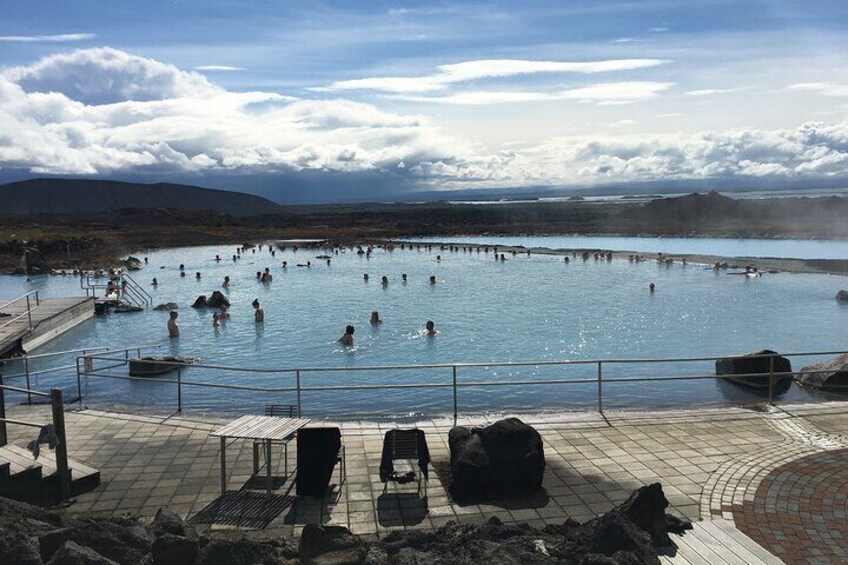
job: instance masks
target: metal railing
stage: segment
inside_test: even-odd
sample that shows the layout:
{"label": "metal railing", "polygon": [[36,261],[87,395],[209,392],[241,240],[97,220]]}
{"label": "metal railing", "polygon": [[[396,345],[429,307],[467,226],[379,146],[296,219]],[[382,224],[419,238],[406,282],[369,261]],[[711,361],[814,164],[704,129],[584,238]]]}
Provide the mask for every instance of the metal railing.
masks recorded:
{"label": "metal railing", "polygon": [[52,413],[52,421],[57,441],[55,448],[56,472],[58,477],[60,502],[69,499],[71,491],[71,476],[68,461],[63,394],[61,389],[54,388],[48,393],[5,385],[3,383],[2,371],[0,374],[0,448],[8,443],[7,424],[17,425],[41,429],[45,425],[36,423],[14,419],[6,418],[5,399],[5,390],[49,398],[51,403]]}
{"label": "metal railing", "polygon": [[34,327],[32,321],[32,311],[40,306],[39,291],[35,290],[27,293],[4,304],[0,305],[0,312],[11,306],[21,301],[26,301],[26,309],[20,314],[11,317],[0,324],[0,330],[12,324],[25,317],[27,318],[27,331],[31,331]]}
{"label": "metal railing", "polygon": [[[114,290],[118,298],[121,302],[146,308],[152,307],[152,296],[133,278],[126,273],[122,273],[116,277],[118,281],[114,286]],[[104,283],[96,282],[98,277],[95,277],[87,273],[80,275],[80,288],[85,291],[87,296],[96,297],[98,292],[102,292],[105,298],[110,287],[108,276],[104,275],[108,280]]]}
{"label": "metal railing", "polygon": [[[159,344],[141,345],[114,349],[110,346],[100,346],[32,355],[26,354],[21,356],[0,360],[0,369],[3,365],[15,362],[23,364],[23,371],[15,373],[5,373],[4,378],[7,382],[12,379],[25,378],[27,390],[32,388],[32,377],[76,369],[76,363],[72,363],[32,370],[30,366],[31,361],[37,361],[69,355],[76,354],[86,355],[90,353],[101,353],[109,351],[119,353],[123,352],[128,360],[130,352],[135,351],[138,357],[143,349],[161,348]],[[27,394],[27,404],[32,404],[32,395]]]}
{"label": "metal railing", "polygon": [[[177,411],[183,412],[183,387],[262,393],[292,393],[296,395],[299,413],[303,413],[303,396],[308,393],[394,390],[411,389],[452,389],[452,418],[457,419],[460,411],[459,390],[466,388],[531,387],[558,385],[596,385],[596,411],[604,413],[604,386],[619,383],[630,384],[652,382],[712,380],[760,380],[760,388],[767,391],[767,402],[773,404],[777,395],[776,386],[781,381],[799,375],[799,371],[780,372],[774,370],[774,359],[778,357],[817,357],[841,355],[847,351],[819,351],[783,354],[737,355],[714,357],[650,359],[605,359],[550,361],[454,363],[444,364],[343,367],[321,367],[269,369],[249,368],[200,364],[175,364],[176,377],[172,378],[130,376],[108,372],[129,363],[129,358],[89,355],[77,358],[77,386],[80,403],[83,399],[82,377],[157,383],[172,383],[176,389]],[[640,376],[604,376],[604,369],[612,365],[627,366],[633,365],[704,362],[726,359],[753,359],[769,358],[769,370],[764,372],[735,374],[707,374]],[[369,371],[384,372],[409,370],[444,371],[450,376],[443,381],[334,385],[304,385],[303,380],[307,374]],[[475,368],[493,369],[499,367],[575,367],[586,370],[586,376],[579,378],[556,378],[512,380],[464,381],[459,378],[459,370]],[[290,375],[294,377],[294,386],[264,386],[187,381],[183,379],[183,372],[190,368],[224,372],[233,374]],[[161,361],[135,359],[136,363],[156,363]],[[96,368],[95,363],[109,363]],[[823,373],[829,371],[805,371]]]}

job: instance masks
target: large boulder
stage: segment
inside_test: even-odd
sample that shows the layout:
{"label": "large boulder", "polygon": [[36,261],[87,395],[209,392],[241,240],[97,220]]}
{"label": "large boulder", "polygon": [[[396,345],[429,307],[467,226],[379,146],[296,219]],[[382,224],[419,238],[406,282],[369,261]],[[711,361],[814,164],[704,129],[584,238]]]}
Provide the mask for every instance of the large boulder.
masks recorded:
{"label": "large boulder", "polygon": [[[769,386],[769,378],[768,373],[788,373],[792,372],[790,360],[771,350],[760,350],[747,354],[719,359],[715,362],[716,375],[729,375],[731,380],[739,384],[760,388],[765,388]],[[774,385],[784,381],[792,382],[792,375],[774,375]],[[751,374],[763,374],[760,376],[746,376]]]}
{"label": "large boulder", "polygon": [[262,544],[244,539],[234,540],[211,539],[201,548],[196,565],[276,565],[281,561],[280,549],[269,544]]}
{"label": "large boulder", "polygon": [[229,308],[230,302],[224,294],[220,291],[215,290],[211,295],[207,301],[207,306],[213,308],[219,308],[223,305]]}
{"label": "large boulder", "polygon": [[208,300],[206,295],[200,295],[200,297],[199,295],[193,304],[192,303],[192,308],[204,308],[208,307]]}
{"label": "large boulder", "polygon": [[42,559],[48,561],[67,540],[92,549],[103,556],[122,565],[137,565],[151,550],[153,538],[137,521],[124,518],[109,518],[107,519],[93,519],[84,524],[58,530],[42,535],[39,540]]}
{"label": "large boulder", "polygon": [[[173,302],[167,302],[169,303],[160,304],[154,307],[153,310],[160,311],[167,311],[178,310],[179,308],[178,304]],[[205,296],[204,298],[204,304],[205,302]]]}
{"label": "large boulder", "polygon": [[160,508],[157,512],[151,525],[150,530],[157,538],[167,534],[178,536],[196,538],[196,532],[193,527],[187,526],[180,516],[166,508]]}
{"label": "large boulder", "polygon": [[9,532],[4,534],[0,534],[0,563],[7,565],[43,565],[38,544],[35,538],[19,532]]}
{"label": "large boulder", "polygon": [[848,290],[842,289],[837,292],[836,297],[837,302],[846,303],[848,303]]}
{"label": "large boulder", "polygon": [[49,274],[51,270],[44,257],[41,251],[35,248],[30,247],[24,249],[19,264],[18,269],[16,269],[15,274],[36,275],[45,274]]}
{"label": "large boulder", "polygon": [[128,270],[132,271],[136,271],[141,269],[143,265],[142,261],[134,256],[130,256],[124,260],[124,265]]}
{"label": "large boulder", "polygon": [[340,526],[328,526],[311,523],[305,526],[302,533],[299,546],[300,560],[301,565],[357,565],[363,562],[368,552],[367,545],[358,537],[352,534],[347,528]]}
{"label": "large boulder", "polygon": [[116,562],[105,557],[89,547],[79,545],[71,541],[66,541],[55,553],[47,565],[117,565]]}
{"label": "large boulder", "polygon": [[199,545],[198,540],[168,533],[164,533],[153,542],[152,549],[153,565],[192,565],[196,562],[199,550]]}
{"label": "large boulder", "polygon": [[840,392],[848,394],[848,354],[844,354],[835,358],[825,361],[803,367],[795,377],[796,382],[801,385],[833,392]]}
{"label": "large boulder", "polygon": [[36,536],[54,530],[63,526],[63,521],[59,516],[40,507],[2,497],[0,497],[0,531],[7,532],[19,532]]}
{"label": "large boulder", "polygon": [[451,469],[453,481],[451,488],[452,494],[459,498],[487,494],[531,493],[541,489],[545,466],[544,448],[541,436],[535,429],[516,418],[509,418],[495,423],[485,428],[471,429],[459,426],[452,429],[449,434],[449,444],[451,456]]}

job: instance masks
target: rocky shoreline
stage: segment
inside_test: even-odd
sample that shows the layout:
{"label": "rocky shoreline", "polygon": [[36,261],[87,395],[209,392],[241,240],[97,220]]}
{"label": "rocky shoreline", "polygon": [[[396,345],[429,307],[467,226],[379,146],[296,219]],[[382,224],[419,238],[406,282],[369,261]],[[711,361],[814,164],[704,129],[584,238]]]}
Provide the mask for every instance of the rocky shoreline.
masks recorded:
{"label": "rocky shoreline", "polygon": [[668,532],[683,534],[692,524],[665,513],[668,504],[659,482],[636,490],[628,500],[603,515],[582,524],[572,520],[539,529],[525,524],[506,525],[494,518],[483,524],[459,524],[451,522],[435,531],[397,530],[380,539],[354,535],[345,527],[306,524],[299,538],[270,538],[260,531],[218,530],[201,531],[166,509],[161,509],[149,525],[131,517],[87,518],[67,518],[59,511],[51,511],[0,497],[0,563],[7,565],[340,565],[469,565],[483,563],[490,565],[511,564],[659,564],[659,555],[675,549]]}
{"label": "rocky shoreline", "polygon": [[[827,239],[848,239],[848,198],[796,198],[741,201],[710,193],[648,201],[521,203],[487,206],[452,204],[447,202],[301,206],[285,206],[282,212],[245,218],[219,213],[190,212],[165,209],[127,209],[114,214],[0,216],[0,272],[15,269],[26,246],[39,248],[54,269],[93,269],[117,263],[121,256],[142,250],[262,241],[289,238],[359,242],[412,236],[437,240],[443,237],[499,235],[552,235],[746,238]],[[775,268],[782,271],[848,273],[848,261],[822,263],[810,261],[770,259]],[[722,259],[743,263],[747,258],[701,257],[707,263]]]}

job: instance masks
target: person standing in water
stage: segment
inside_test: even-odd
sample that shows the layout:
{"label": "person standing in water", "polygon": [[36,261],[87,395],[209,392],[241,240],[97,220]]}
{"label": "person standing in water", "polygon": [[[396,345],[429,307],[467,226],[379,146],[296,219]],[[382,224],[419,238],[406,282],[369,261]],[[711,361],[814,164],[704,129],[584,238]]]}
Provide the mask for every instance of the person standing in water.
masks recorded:
{"label": "person standing in water", "polygon": [[428,320],[425,327],[426,329],[426,335],[431,337],[436,335],[439,333],[435,330],[434,323],[432,320]]}
{"label": "person standing in water", "polygon": [[175,311],[171,311],[169,319],[167,323],[168,334],[170,338],[178,338],[180,334],[179,327],[177,321],[178,313]]}
{"label": "person standing in water", "polygon": [[383,323],[383,319],[380,319],[378,311],[372,311],[370,321],[371,325],[379,325]]}
{"label": "person standing in water", "polygon": [[655,291],[655,285],[654,283],[650,283],[649,285],[649,289],[650,293],[654,293]]}
{"label": "person standing in water", "polygon": [[429,283],[432,285],[435,285],[436,283],[436,279],[435,275],[431,275],[429,279]]}
{"label": "person standing in water", "polygon": [[350,347],[354,345],[354,341],[353,336],[355,329],[353,325],[347,325],[346,328],[345,333],[338,341],[344,345]]}
{"label": "person standing in water", "polygon": [[258,299],[255,299],[252,304],[254,308],[254,317],[256,323],[264,323],[264,311],[261,307]]}
{"label": "person standing in water", "polygon": [[225,288],[229,287],[230,283],[230,278],[229,276],[225,276],[222,285],[222,287],[226,287]]}
{"label": "person standing in water", "polygon": [[220,323],[218,311],[212,314],[212,324],[213,328],[216,328],[220,326]]}

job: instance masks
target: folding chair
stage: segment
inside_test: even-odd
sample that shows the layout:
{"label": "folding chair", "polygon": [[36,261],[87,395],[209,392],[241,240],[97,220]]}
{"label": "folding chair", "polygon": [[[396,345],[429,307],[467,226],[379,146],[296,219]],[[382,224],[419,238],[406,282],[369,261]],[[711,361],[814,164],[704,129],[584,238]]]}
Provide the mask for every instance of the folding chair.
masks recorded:
{"label": "folding chair", "polygon": [[[416,478],[417,484],[417,492],[420,493],[423,479],[425,498],[427,494],[427,481],[419,467],[420,456],[418,439],[420,430],[414,429],[404,430],[398,429],[387,432],[387,436],[384,441],[388,441],[390,457],[392,463],[397,460],[407,462],[411,468]],[[388,480],[384,485],[384,492],[386,492],[388,485]]]}

